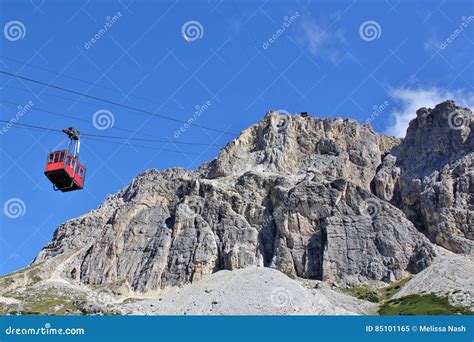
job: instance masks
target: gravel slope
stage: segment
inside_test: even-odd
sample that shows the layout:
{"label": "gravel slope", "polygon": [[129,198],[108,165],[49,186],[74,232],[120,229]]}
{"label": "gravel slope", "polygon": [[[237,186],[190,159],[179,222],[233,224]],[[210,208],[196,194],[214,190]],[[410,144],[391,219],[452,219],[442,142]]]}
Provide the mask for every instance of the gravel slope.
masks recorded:
{"label": "gravel slope", "polygon": [[434,293],[448,297],[453,304],[460,304],[466,306],[471,306],[474,310],[474,257],[465,255],[454,254],[439,247],[437,252],[438,256],[430,266],[413,277],[393,298],[398,298],[412,294],[427,293]]}
{"label": "gravel slope", "polygon": [[298,281],[291,279],[282,273],[273,269],[260,267],[248,267],[248,268],[231,271],[220,271],[197,282],[178,289],[173,289],[156,298],[123,305],[122,310],[125,314],[145,315],[350,315],[369,314],[374,312],[376,305],[363,301],[328,288],[308,289],[300,285]]}

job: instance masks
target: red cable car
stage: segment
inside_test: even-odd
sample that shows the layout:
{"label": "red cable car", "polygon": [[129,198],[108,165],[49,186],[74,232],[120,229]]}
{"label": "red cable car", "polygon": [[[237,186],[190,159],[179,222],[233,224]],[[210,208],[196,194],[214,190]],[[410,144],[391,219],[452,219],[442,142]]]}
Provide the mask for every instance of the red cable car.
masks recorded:
{"label": "red cable car", "polygon": [[71,127],[62,131],[68,135],[69,141],[68,148],[65,150],[56,151],[49,153],[44,173],[53,184],[53,189],[56,191],[68,192],[69,191],[79,190],[83,188],[85,178],[86,168],[79,163],[80,137],[80,131],[79,131]]}

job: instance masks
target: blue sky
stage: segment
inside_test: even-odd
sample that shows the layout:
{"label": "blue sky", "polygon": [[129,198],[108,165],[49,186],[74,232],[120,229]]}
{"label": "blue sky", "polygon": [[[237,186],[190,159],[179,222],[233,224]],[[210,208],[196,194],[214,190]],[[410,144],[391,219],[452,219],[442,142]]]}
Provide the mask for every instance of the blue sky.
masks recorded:
{"label": "blue sky", "polygon": [[[149,168],[163,169],[176,166],[193,168],[214,157],[218,150],[242,130],[261,119],[268,109],[282,109],[292,113],[304,111],[320,117],[348,117],[363,122],[369,119],[375,131],[402,135],[416,108],[452,98],[465,105],[473,104],[474,68],[474,4],[468,1],[247,1],[81,1],[1,0],[0,24],[4,29],[0,41],[0,70],[182,121],[194,120],[194,124],[215,129],[209,130],[194,126],[186,128],[181,123],[0,74],[1,120],[56,129],[73,126],[85,133],[141,139],[163,139],[173,141],[169,143],[117,139],[112,143],[84,138],[80,159],[87,162],[88,172],[85,190],[68,193],[54,192],[43,171],[47,151],[65,145],[64,135],[0,123],[0,224],[0,275],[28,265],[59,224],[97,207],[106,197],[125,186],[139,173]],[[206,144],[177,144],[176,141]]]}

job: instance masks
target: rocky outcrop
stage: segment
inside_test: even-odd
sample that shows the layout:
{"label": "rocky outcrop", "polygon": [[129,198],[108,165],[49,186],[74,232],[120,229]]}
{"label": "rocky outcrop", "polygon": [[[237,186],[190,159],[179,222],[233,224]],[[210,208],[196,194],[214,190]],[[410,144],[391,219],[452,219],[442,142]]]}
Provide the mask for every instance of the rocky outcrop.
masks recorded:
{"label": "rocky outcrop", "polygon": [[451,100],[438,105],[433,109],[422,108],[417,111],[417,117],[411,121],[405,138],[401,144],[386,156],[374,180],[375,193],[384,200],[389,200],[403,211],[407,217],[411,221],[434,242],[456,253],[474,254],[474,124],[473,115],[470,109],[456,106]]}
{"label": "rocky outcrop", "polygon": [[389,152],[401,144],[399,139],[375,134],[369,126],[362,126],[353,120],[321,119],[304,115],[291,117],[269,112],[262,121],[246,130],[220,152],[216,159],[193,171],[174,169],[162,171],[150,170],[137,177],[129,186],[106,200],[98,209],[62,225],[56,231],[52,241],[41,251],[33,265],[38,265],[62,255],[69,255],[60,270],[61,276],[80,284],[111,285],[137,291],[150,291],[196,281],[218,270],[232,270],[254,265],[274,268],[292,277],[318,279],[340,284],[353,285],[370,280],[389,282],[402,277],[408,272],[415,273],[427,267],[435,254],[430,242],[395,204],[394,197],[402,188],[397,156],[389,157]]}

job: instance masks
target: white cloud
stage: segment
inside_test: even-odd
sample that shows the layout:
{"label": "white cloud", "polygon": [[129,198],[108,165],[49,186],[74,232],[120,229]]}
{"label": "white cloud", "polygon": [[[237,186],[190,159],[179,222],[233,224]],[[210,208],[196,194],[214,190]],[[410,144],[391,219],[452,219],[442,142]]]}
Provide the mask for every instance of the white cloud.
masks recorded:
{"label": "white cloud", "polygon": [[341,29],[336,29],[326,30],[315,22],[314,21],[304,20],[302,23],[302,34],[300,38],[301,43],[307,47],[309,46],[309,50],[312,55],[323,59],[335,64],[339,62],[343,56],[343,49],[340,47],[346,45],[346,41],[344,33]]}
{"label": "white cloud", "polygon": [[393,90],[392,95],[396,102],[393,110],[389,115],[392,124],[386,129],[387,133],[398,137],[404,137],[410,121],[411,120],[416,117],[416,111],[422,107],[433,108],[435,105],[447,100],[454,100],[457,105],[474,108],[474,93],[467,93],[461,90],[455,91],[444,91],[437,88],[400,88]]}

